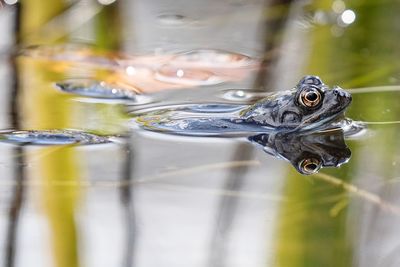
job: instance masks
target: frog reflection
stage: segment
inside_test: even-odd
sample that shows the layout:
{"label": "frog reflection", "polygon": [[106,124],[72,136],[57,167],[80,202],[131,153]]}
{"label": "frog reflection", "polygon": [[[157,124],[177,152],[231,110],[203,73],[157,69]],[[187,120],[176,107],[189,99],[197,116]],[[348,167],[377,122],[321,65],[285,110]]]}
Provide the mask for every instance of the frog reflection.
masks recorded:
{"label": "frog reflection", "polygon": [[317,76],[305,76],[293,89],[273,94],[250,105],[240,105],[215,103],[207,104],[196,104],[157,108],[150,110],[140,111],[135,114],[135,121],[143,128],[154,131],[167,132],[182,135],[213,136],[217,136],[241,133],[290,132],[302,132],[319,130],[329,128],[331,123],[344,118],[344,112],[351,102],[351,95],[337,86],[330,90]]}
{"label": "frog reflection", "polygon": [[291,133],[287,134],[283,133],[271,134],[260,134],[248,137],[251,142],[261,145],[265,152],[275,157],[282,158],[289,161],[296,169],[296,170],[302,174],[308,175],[316,173],[323,167],[338,167],[346,162],[350,159],[351,153],[344,140],[344,132],[339,128],[323,132],[316,132],[303,135]]}

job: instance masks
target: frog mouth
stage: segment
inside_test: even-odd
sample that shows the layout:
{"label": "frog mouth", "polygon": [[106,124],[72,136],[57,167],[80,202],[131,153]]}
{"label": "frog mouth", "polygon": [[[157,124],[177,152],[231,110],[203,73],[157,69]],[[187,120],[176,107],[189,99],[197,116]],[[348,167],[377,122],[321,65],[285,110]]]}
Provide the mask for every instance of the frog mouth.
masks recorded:
{"label": "frog mouth", "polygon": [[339,121],[345,118],[343,111],[340,115],[337,115],[331,116],[314,123],[315,122],[307,122],[309,121],[304,122],[294,129],[293,131],[300,131],[305,132],[303,131],[308,131],[316,129],[320,130],[324,130],[332,126],[332,123]]}

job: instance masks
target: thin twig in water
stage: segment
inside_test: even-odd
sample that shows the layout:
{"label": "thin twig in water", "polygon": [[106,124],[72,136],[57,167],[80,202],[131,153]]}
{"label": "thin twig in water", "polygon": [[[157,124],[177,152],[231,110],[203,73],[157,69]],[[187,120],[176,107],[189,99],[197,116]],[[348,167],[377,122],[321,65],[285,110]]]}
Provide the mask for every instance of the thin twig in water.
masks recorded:
{"label": "thin twig in water", "polygon": [[[128,186],[136,184],[149,183],[149,182],[158,181],[165,178],[174,177],[203,172],[205,173],[209,171],[216,170],[232,168],[236,168],[248,166],[259,166],[260,162],[256,160],[244,160],[242,161],[234,161],[224,162],[209,164],[193,167],[182,169],[175,171],[166,172],[150,176],[147,176],[130,181],[94,181],[82,180],[78,181],[64,180],[53,180],[49,182],[45,183],[36,181],[27,181],[22,184],[25,186],[74,186],[87,187],[100,186],[105,187]],[[2,180],[0,182],[0,186],[6,186],[15,185],[18,183],[13,180]]]}
{"label": "thin twig in water", "polygon": [[240,161],[235,161],[223,162],[211,164],[203,165],[189,168],[181,169],[180,170],[167,172],[151,176],[136,179],[133,183],[139,183],[150,182],[161,179],[171,177],[175,177],[180,175],[184,175],[214,170],[244,167],[258,166],[261,163],[257,160],[242,160]]}
{"label": "thin twig in water", "polygon": [[334,185],[341,187],[348,192],[352,193],[365,200],[371,203],[376,204],[384,210],[392,213],[400,216],[400,207],[384,200],[379,196],[368,191],[361,189],[354,185],[347,183],[340,179],[336,177],[326,174],[322,173],[314,174],[314,177]]}
{"label": "thin twig in water", "polygon": [[355,88],[347,89],[345,90],[353,94],[364,93],[372,93],[377,92],[375,93],[386,92],[390,92],[399,91],[400,93],[400,86],[396,86],[385,86],[369,87]]}
{"label": "thin twig in water", "polygon": [[173,184],[162,183],[154,183],[155,186],[159,186],[163,188],[171,190],[189,192],[194,193],[198,193],[212,195],[222,196],[237,197],[251,199],[275,201],[287,201],[284,197],[280,195],[274,195],[266,193],[259,193],[245,192],[233,190],[224,190],[208,188],[202,188],[190,186]]}
{"label": "thin twig in water", "polygon": [[383,122],[377,121],[362,121],[363,124],[372,125],[385,125],[400,124],[400,120],[396,120],[398,121],[381,121]]}

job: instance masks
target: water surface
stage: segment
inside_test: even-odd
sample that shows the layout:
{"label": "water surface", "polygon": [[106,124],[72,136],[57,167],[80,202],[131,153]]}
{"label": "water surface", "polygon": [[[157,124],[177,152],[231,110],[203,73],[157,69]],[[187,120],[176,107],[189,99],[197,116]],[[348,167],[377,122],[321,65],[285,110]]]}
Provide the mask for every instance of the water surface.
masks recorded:
{"label": "water surface", "polygon": [[[398,266],[400,200],[399,195],[399,113],[399,66],[395,59],[399,53],[399,7],[396,1],[235,1],[80,1],[69,3],[59,0],[48,3],[28,0],[21,4],[4,4],[0,12],[1,43],[0,82],[0,129],[6,131],[33,131],[40,133],[72,131],[104,138],[112,142],[91,145],[69,144],[76,139],[58,135],[54,144],[34,144],[30,141],[0,142],[0,192],[0,262],[5,266],[253,266]],[[248,104],[269,92],[291,89],[303,75],[316,74],[329,84],[351,89],[353,102],[346,115],[354,120],[366,122],[367,130],[360,135],[344,138],[352,157],[339,168],[324,168],[317,174],[306,176],[299,174],[290,162],[269,155],[261,148],[242,138],[208,138],[174,136],[133,129],[129,123],[131,111],[159,106],[196,103]],[[76,86],[88,81],[97,90],[62,90],[56,85],[71,81]]]}

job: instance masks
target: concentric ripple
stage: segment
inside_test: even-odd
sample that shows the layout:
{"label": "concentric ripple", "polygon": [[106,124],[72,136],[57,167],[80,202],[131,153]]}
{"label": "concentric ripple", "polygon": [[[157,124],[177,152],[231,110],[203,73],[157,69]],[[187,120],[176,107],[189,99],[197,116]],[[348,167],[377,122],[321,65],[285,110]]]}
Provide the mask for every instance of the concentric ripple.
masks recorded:
{"label": "concentric ripple", "polygon": [[269,93],[251,90],[245,89],[247,90],[237,89],[230,89],[222,92],[221,97],[226,100],[238,102],[243,101],[247,101],[251,100],[252,101],[259,100],[259,99],[273,95],[273,93]]}
{"label": "concentric ripple", "polygon": [[87,45],[79,44],[72,44],[58,45],[39,45],[26,47],[20,50],[19,53],[20,55],[32,58],[39,59],[43,59],[53,61],[61,61],[77,63],[81,63],[95,65],[99,67],[112,68],[117,66],[116,59],[118,58],[117,56],[98,52],[92,47]]}
{"label": "concentric ripple", "polygon": [[81,145],[100,144],[107,143],[111,142],[109,138],[96,135],[84,132],[73,130],[18,130],[14,131],[13,130],[9,131],[4,131],[0,132],[0,142],[5,142],[20,145],[68,145],[77,144]]}
{"label": "concentric ripple", "polygon": [[168,83],[185,85],[192,86],[217,85],[226,81],[223,78],[210,71],[204,69],[192,68],[182,68],[171,65],[164,65],[159,68],[155,74],[155,79],[162,82]]}
{"label": "concentric ripple", "polygon": [[185,16],[181,14],[170,14],[166,13],[168,14],[161,14],[157,16],[157,20],[160,25],[165,26],[182,26],[191,22],[191,20]]}
{"label": "concentric ripple", "polygon": [[87,97],[108,99],[121,100],[127,100],[136,101],[137,95],[135,91],[114,86],[105,82],[99,82],[94,80],[88,79],[71,79],[60,82],[57,82],[55,85],[58,89],[64,92],[68,93]]}
{"label": "concentric ripple", "polygon": [[199,67],[220,68],[238,68],[252,66],[257,62],[254,59],[242,54],[225,51],[221,50],[211,49],[198,49],[176,55],[171,61],[170,64],[181,66]]}

